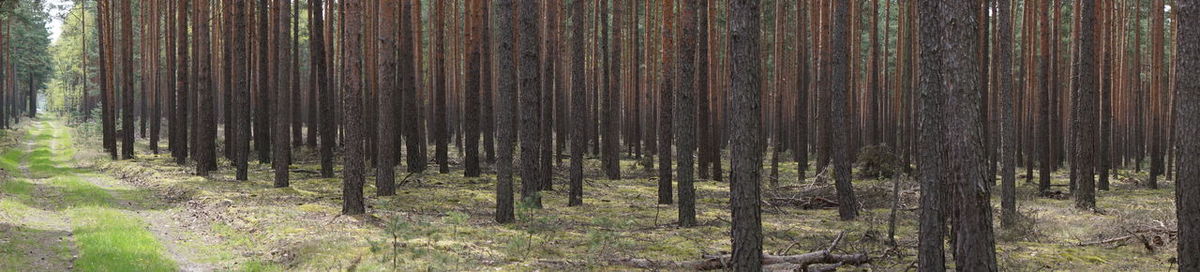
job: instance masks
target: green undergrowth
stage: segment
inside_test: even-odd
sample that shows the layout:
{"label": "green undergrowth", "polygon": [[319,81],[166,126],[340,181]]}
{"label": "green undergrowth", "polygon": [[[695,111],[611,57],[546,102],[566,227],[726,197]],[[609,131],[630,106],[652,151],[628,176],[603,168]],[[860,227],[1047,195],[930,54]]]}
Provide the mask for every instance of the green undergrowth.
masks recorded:
{"label": "green undergrowth", "polygon": [[[68,128],[56,120],[46,119],[23,126],[23,140],[19,143],[7,146],[0,156],[0,165],[7,173],[0,187],[0,223],[18,230],[9,240],[15,245],[30,244],[45,248],[49,243],[61,257],[48,262],[78,271],[177,271],[175,263],[166,256],[166,250],[148,230],[146,223],[131,215],[128,207],[120,205],[118,198],[133,190],[107,190],[83,179],[94,174],[74,167],[75,146]],[[0,266],[0,270],[23,267],[36,270],[49,268],[31,266],[39,261],[29,259],[38,257],[18,252],[10,255],[0,249],[0,263],[13,263],[14,267]],[[55,235],[23,235],[23,229],[44,232],[55,231]],[[79,255],[72,259],[72,249]]]}
{"label": "green undergrowth", "polygon": [[[603,179],[598,159],[591,157],[585,164],[584,206],[566,207],[566,159],[556,167],[553,190],[541,193],[544,209],[517,207],[517,224],[494,224],[495,177],[486,164],[483,177],[464,179],[461,165],[453,159],[450,173],[440,174],[432,163],[426,173],[409,175],[403,165],[396,171],[401,184],[396,196],[376,197],[373,177],[368,176],[366,190],[368,215],[341,216],[341,178],[321,178],[316,152],[307,146],[296,148],[290,188],[273,188],[271,165],[252,161],[248,181],[236,181],[228,160],[219,159],[220,170],[205,178],[193,176],[193,165],[177,166],[168,154],[139,153],[139,159],[111,162],[94,149],[82,149],[78,157],[95,158],[97,168],[153,190],[161,198],[188,204],[188,210],[209,223],[206,231],[220,237],[220,245],[213,255],[229,271],[304,271],[345,270],[368,271],[440,271],[629,270],[609,263],[612,259],[629,258],[682,261],[730,251],[728,183],[705,179],[696,183],[699,227],[677,228],[676,206],[657,204],[657,171],[644,168],[634,156],[621,161],[623,180]],[[1175,256],[1171,245],[1158,246],[1152,254],[1139,245],[1077,246],[1081,243],[1122,235],[1122,228],[1133,229],[1156,222],[1173,222],[1172,189],[1147,190],[1126,180],[1114,180],[1114,190],[1098,193],[1099,213],[1074,209],[1072,200],[1037,197],[1036,184],[1025,183],[1018,180],[1019,226],[999,227],[999,197],[994,198],[998,260],[1005,271],[1068,270],[1123,271],[1157,271],[1171,268],[1168,259]],[[812,178],[820,169],[807,168],[805,180],[799,181],[796,162],[780,162],[779,185],[772,189],[764,179],[763,233],[764,250],[772,254],[796,254],[825,249],[842,232],[845,236],[837,251],[844,253],[865,253],[874,258],[870,270],[902,271],[916,261],[918,186],[909,179],[902,180],[895,246],[889,245],[888,228],[893,179],[855,179],[854,186],[863,208],[857,221],[839,221],[836,208],[806,209],[779,199],[821,197],[836,201],[832,184]],[[1065,172],[1055,172],[1054,184],[1066,184]],[[767,178],[771,170],[767,164],[762,175]],[[79,139],[99,139],[76,134]],[[459,157],[452,147],[451,158]]]}
{"label": "green undergrowth", "polygon": [[177,269],[173,261],[164,256],[165,250],[152,234],[145,230],[145,223],[130,217],[119,210],[109,208],[91,207],[71,209],[69,213],[75,225],[74,230],[81,257],[76,261],[76,267],[81,271],[173,271]]}

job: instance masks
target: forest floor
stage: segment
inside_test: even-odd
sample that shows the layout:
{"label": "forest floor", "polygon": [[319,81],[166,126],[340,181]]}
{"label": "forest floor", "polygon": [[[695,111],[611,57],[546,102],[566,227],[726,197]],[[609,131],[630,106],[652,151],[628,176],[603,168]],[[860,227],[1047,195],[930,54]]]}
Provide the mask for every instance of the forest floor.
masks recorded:
{"label": "forest floor", "polygon": [[[494,224],[494,176],[487,165],[482,178],[463,178],[457,154],[451,154],[451,173],[437,174],[435,163],[426,174],[402,175],[397,197],[374,197],[373,177],[367,177],[367,216],[340,216],[341,178],[319,178],[319,161],[311,148],[296,148],[290,188],[272,188],[270,164],[252,163],[249,182],[235,181],[227,160],[220,161],[221,170],[206,178],[194,176],[192,165],[178,166],[168,154],[149,154],[146,140],[138,140],[138,159],[112,162],[102,151],[98,126],[50,118],[27,121],[3,137],[0,167],[6,173],[0,185],[0,270],[53,270],[108,271],[127,266],[138,270],[235,271],[480,271],[637,270],[611,262],[627,258],[679,261],[693,260],[730,250],[727,184],[708,180],[696,183],[700,227],[676,228],[676,206],[657,204],[655,170],[643,168],[633,156],[622,161],[622,180],[604,179],[597,159],[586,161],[584,207],[566,207],[566,171],[556,171],[554,190],[543,193],[544,209],[517,208],[518,224]],[[1150,190],[1139,184],[1146,176],[1122,171],[1112,190],[1098,193],[1099,212],[1076,210],[1068,197],[1040,197],[1019,170],[1018,203],[1022,216],[1017,226],[996,229],[998,262],[1004,271],[1167,271],[1174,267],[1174,191],[1171,182],[1161,184],[1163,189]],[[873,262],[857,268],[878,271],[908,271],[916,264],[917,183],[901,178],[894,247],[889,242],[888,229],[894,179],[856,179],[854,186],[863,209],[857,221],[838,221],[832,184],[809,171],[805,181],[797,181],[796,163],[781,163],[779,187],[764,186],[763,222],[765,251],[774,254],[798,254],[826,249],[840,235],[845,235],[835,252],[868,254]],[[128,246],[98,249],[104,238],[113,238]],[[1065,170],[1054,174],[1055,185],[1067,185]]]}

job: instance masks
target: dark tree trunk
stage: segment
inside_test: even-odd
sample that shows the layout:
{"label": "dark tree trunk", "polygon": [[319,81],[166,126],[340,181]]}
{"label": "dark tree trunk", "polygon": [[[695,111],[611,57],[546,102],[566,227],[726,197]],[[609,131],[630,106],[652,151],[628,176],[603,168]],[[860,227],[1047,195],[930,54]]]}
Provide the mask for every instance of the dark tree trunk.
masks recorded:
{"label": "dark tree trunk", "polygon": [[696,92],[695,76],[696,70],[694,65],[697,58],[696,51],[697,35],[696,17],[699,13],[698,0],[683,0],[680,10],[680,46],[678,52],[678,72],[680,87],[676,98],[675,108],[674,132],[678,142],[676,148],[679,158],[678,167],[679,225],[689,227],[697,225],[696,219],[694,177],[694,163],[693,156],[696,144],[695,101]]}
{"label": "dark tree trunk", "polygon": [[345,35],[346,69],[343,82],[343,103],[345,131],[345,149],[342,197],[343,201],[342,213],[348,215],[363,214],[365,210],[363,195],[365,164],[365,139],[366,129],[363,119],[362,101],[363,49],[362,45],[363,29],[362,1],[348,1],[343,4],[346,13],[344,29]]}
{"label": "dark tree trunk", "polygon": [[711,137],[713,128],[709,125],[710,121],[709,104],[710,85],[711,81],[709,65],[712,57],[712,53],[710,37],[709,14],[712,9],[712,1],[703,1],[703,10],[697,11],[698,21],[698,47],[696,65],[698,69],[696,74],[698,87],[695,93],[697,107],[696,107],[698,145],[698,179],[708,179],[709,166],[712,162],[714,154],[710,154],[711,148],[707,147]]}
{"label": "dark tree trunk", "polygon": [[289,174],[288,170],[290,149],[289,130],[290,122],[289,118],[288,99],[292,88],[284,87],[289,85],[287,62],[289,52],[287,48],[286,33],[288,20],[286,12],[289,9],[285,0],[275,0],[274,13],[278,16],[272,19],[276,22],[275,41],[277,46],[275,58],[276,68],[274,72],[276,76],[275,92],[274,97],[278,98],[273,106],[272,135],[272,160],[274,171],[274,187],[281,188],[289,186]]}
{"label": "dark tree trunk", "polygon": [[[404,124],[405,139],[407,154],[407,171],[411,173],[423,173],[427,166],[427,157],[423,129],[419,117],[420,111],[415,80],[416,76],[414,52],[414,43],[419,42],[414,37],[414,30],[412,26],[405,24],[401,31],[399,63],[400,67],[400,92],[402,92],[402,105],[406,112],[403,117],[402,123]],[[401,22],[413,22],[412,17],[414,10],[412,1],[403,1],[402,5]]]}
{"label": "dark tree trunk", "polygon": [[762,267],[762,242],[763,238],[761,221],[760,190],[763,145],[761,139],[760,71],[761,67],[758,60],[760,29],[760,0],[731,0],[728,5],[729,11],[731,74],[731,104],[730,137],[732,160],[731,184],[732,236],[732,268],[736,271],[759,271]]}
{"label": "dark tree trunk", "polygon": [[[446,61],[445,33],[447,30],[444,25],[447,18],[444,10],[449,1],[434,1],[436,13],[433,19],[434,23],[433,52],[434,57],[433,64],[435,68],[434,84],[434,105],[433,136],[435,144],[435,160],[438,165],[440,173],[448,173],[448,133],[446,95],[449,82],[446,80],[448,72],[447,67],[450,63]],[[456,25],[460,22],[452,22]],[[456,11],[451,11],[456,15]]]}
{"label": "dark tree trunk", "polygon": [[[110,75],[112,72],[111,62],[113,57],[111,53],[112,42],[109,38],[109,34],[112,30],[110,25],[112,12],[112,1],[106,1],[97,3],[99,19],[97,24],[99,36],[100,62],[100,82],[103,126],[103,145],[110,155],[110,159],[118,159],[117,155],[115,133],[115,120],[113,110],[113,91],[111,85]],[[0,118],[7,129],[7,106],[4,100],[0,98]],[[2,88],[3,93],[0,93],[0,97],[6,96],[7,88]],[[9,86],[6,79],[3,86]],[[184,14],[182,10],[179,14]],[[172,128],[176,127],[172,124]]]}
{"label": "dark tree trunk", "polygon": [[796,85],[796,120],[793,124],[797,126],[795,135],[796,141],[793,151],[796,155],[797,165],[797,178],[799,182],[803,182],[805,178],[805,171],[807,170],[809,157],[808,137],[809,133],[808,118],[808,96],[810,84],[809,55],[809,51],[812,46],[808,43],[809,35],[811,35],[810,26],[807,22],[807,18],[809,11],[802,7],[806,6],[803,1],[797,2],[797,9],[798,15],[797,17],[798,31],[797,35],[798,43],[797,54],[798,70],[797,74],[798,78]]}
{"label": "dark tree trunk", "polygon": [[587,140],[586,135],[587,119],[586,112],[588,108],[586,101],[585,68],[584,62],[585,58],[585,34],[584,5],[583,1],[571,1],[573,34],[572,47],[572,75],[571,79],[572,85],[572,104],[571,111],[573,123],[573,128],[569,132],[571,144],[570,150],[571,154],[568,202],[568,206],[581,206],[583,202],[583,155]]}
{"label": "dark tree trunk", "polygon": [[[122,92],[121,97],[123,101],[122,112],[122,131],[120,134],[122,138],[121,154],[123,159],[134,159],[134,112],[135,108],[133,90],[134,90],[133,51],[133,37],[131,5],[132,0],[122,0],[117,2],[121,15],[121,36],[122,44],[121,48],[122,70]],[[30,98],[31,104],[34,100]]]}
{"label": "dark tree trunk", "polygon": [[[151,83],[153,92],[150,113],[150,138],[149,143],[152,153],[159,154],[159,144],[161,128],[161,94],[164,90],[162,77],[163,73],[159,66],[160,39],[158,37],[161,32],[160,23],[161,11],[160,6],[162,3],[154,0],[151,4],[150,21],[151,37],[156,37],[149,41],[150,45],[151,59],[151,71],[147,73],[152,76]],[[82,95],[86,98],[86,75],[85,73],[84,86],[84,91]],[[86,67],[86,56],[84,56],[84,67]],[[86,33],[83,38],[86,40]],[[86,47],[84,49],[86,53]]]}
{"label": "dark tree trunk", "polygon": [[248,161],[250,136],[250,78],[249,72],[251,62],[249,58],[250,29],[247,28],[249,23],[250,0],[234,0],[234,13],[233,17],[237,24],[232,30],[234,34],[234,45],[231,70],[234,74],[234,85],[230,91],[236,92],[232,101],[234,114],[237,118],[231,121],[234,123],[233,134],[234,140],[233,153],[234,157],[233,161],[236,167],[236,179],[245,182],[248,178]]}
{"label": "dark tree trunk", "polygon": [[197,57],[193,60],[197,63],[196,80],[196,96],[197,100],[196,119],[196,164],[197,174],[201,176],[207,176],[210,171],[216,170],[216,160],[215,141],[216,131],[214,93],[211,75],[211,57],[210,44],[211,40],[209,36],[210,2],[206,0],[195,0],[196,21],[193,30],[195,34],[197,47],[194,52]]}
{"label": "dark tree trunk", "polygon": [[1013,85],[1012,74],[1012,18],[1011,1],[1001,0],[998,4],[998,33],[999,45],[996,49],[996,65],[995,69],[997,90],[1001,100],[1002,117],[1000,133],[1001,188],[1002,226],[1011,227],[1016,221],[1017,217],[1016,206],[1015,169],[1018,147],[1016,141],[1018,135],[1016,123]]}
{"label": "dark tree trunk", "polygon": [[610,79],[607,85],[608,91],[602,101],[606,101],[603,112],[604,116],[604,132],[602,152],[603,162],[602,168],[609,179],[620,179],[620,140],[621,84],[622,80],[621,73],[621,43],[622,15],[624,7],[619,0],[613,0],[613,7],[612,32],[609,40],[611,44],[608,63]]}
{"label": "dark tree trunk", "polygon": [[673,57],[674,52],[672,26],[673,9],[672,0],[663,0],[664,25],[662,34],[663,42],[661,67],[662,67],[660,103],[659,112],[660,116],[658,133],[659,141],[657,148],[659,158],[658,204],[669,204],[673,203],[672,194],[672,184],[673,166],[672,149],[674,133],[672,133],[674,113],[673,78],[672,64],[674,64]]}
{"label": "dark tree trunk", "polygon": [[920,13],[919,41],[920,45],[919,58],[921,65],[919,86],[920,92],[919,110],[920,128],[918,166],[918,170],[921,187],[921,210],[919,228],[919,258],[918,267],[923,271],[946,271],[944,250],[945,238],[945,218],[950,215],[943,212],[943,208],[948,191],[944,187],[943,181],[947,178],[948,148],[943,144],[946,140],[946,92],[942,84],[942,56],[940,39],[943,32],[938,0],[920,0],[917,9]]}
{"label": "dark tree trunk", "polygon": [[1150,8],[1152,13],[1149,27],[1151,31],[1151,68],[1150,113],[1150,127],[1150,169],[1148,185],[1151,189],[1158,189],[1158,177],[1164,173],[1164,147],[1162,141],[1164,123],[1162,117],[1165,112],[1161,109],[1164,104],[1163,99],[1165,91],[1162,85],[1164,54],[1164,44],[1163,39],[1165,32],[1163,9],[1163,0],[1154,0]]}
{"label": "dark tree trunk", "polygon": [[254,116],[254,127],[255,147],[260,162],[268,164],[271,160],[271,151],[270,147],[271,133],[271,119],[274,113],[271,100],[273,89],[277,83],[270,79],[276,69],[269,60],[273,58],[273,48],[270,38],[273,34],[269,31],[268,0],[259,0],[257,21],[258,33],[257,39],[258,43],[258,65],[255,72],[258,80],[257,86],[258,92]]}
{"label": "dark tree trunk", "polygon": [[398,67],[396,55],[398,27],[398,20],[400,9],[398,1],[380,1],[378,8],[381,13],[379,17],[380,68],[381,78],[378,91],[379,95],[378,108],[379,121],[377,130],[379,151],[376,160],[376,187],[378,196],[390,196],[395,194],[395,178],[396,152],[398,145],[397,108],[399,100],[399,96],[396,92],[398,84],[396,72]]}
{"label": "dark tree trunk", "polygon": [[483,1],[474,0],[469,2],[467,10],[469,14],[467,50],[468,57],[466,62],[467,74],[464,98],[464,134],[465,139],[464,162],[464,177],[479,177],[481,173],[479,162],[480,111],[481,61],[482,45],[480,41],[481,36],[485,31],[482,26],[482,11]]}
{"label": "dark tree trunk", "polygon": [[168,124],[167,131],[168,151],[173,151],[177,149],[179,145],[177,138],[180,126],[176,122],[176,102],[177,96],[176,73],[177,67],[176,56],[177,47],[176,38],[179,34],[177,31],[177,17],[171,11],[178,10],[178,1],[166,1],[167,5],[167,9],[163,12],[163,16],[166,17],[166,27],[163,29],[167,34],[165,38],[166,46],[163,53],[166,57],[166,68],[164,77],[161,79],[165,85],[164,92],[164,114]]}
{"label": "dark tree trunk", "polygon": [[501,67],[513,67],[520,70],[520,105],[523,110],[520,111],[520,133],[522,193],[523,202],[529,207],[541,208],[541,200],[537,193],[542,177],[539,169],[541,140],[540,131],[540,83],[538,70],[539,56],[538,42],[540,38],[538,24],[540,14],[537,1],[521,1],[520,6],[521,10],[519,20],[520,33],[518,37],[518,46],[521,58],[518,66],[507,66],[501,65]]}
{"label": "dark tree trunk", "polygon": [[303,97],[307,90],[301,86],[300,70],[301,66],[299,55],[300,47],[299,40],[299,28],[300,6],[299,2],[288,2],[292,9],[285,14],[291,18],[290,27],[292,41],[290,42],[291,55],[289,59],[290,81],[292,96],[289,106],[291,123],[293,147],[298,147],[304,144],[303,131],[303,126],[304,104]]}
{"label": "dark tree trunk", "polygon": [[[511,107],[504,106],[503,102],[496,112],[497,144],[497,173],[495,221],[499,223],[510,223],[515,220],[513,194],[513,145],[515,144],[513,126],[515,113]],[[516,32],[513,23],[514,4],[512,0],[495,0],[495,22],[497,33],[496,59],[498,87],[498,101],[505,102],[512,101],[517,91],[515,60],[514,43]]]}
{"label": "dark tree trunk", "polygon": [[949,22],[943,30],[942,44],[947,46],[942,56],[943,83],[946,88],[946,143],[949,149],[948,155],[949,179],[953,184],[955,200],[958,211],[955,231],[957,246],[955,250],[956,268],[965,271],[997,271],[992,226],[992,214],[989,191],[991,182],[986,176],[987,171],[979,109],[981,101],[979,89],[983,83],[977,73],[982,66],[977,49],[981,45],[977,35],[979,5],[968,1],[941,2],[941,17]]}
{"label": "dark tree trunk", "polygon": [[403,94],[403,106],[407,113],[403,115],[404,131],[406,135],[403,142],[407,144],[408,156],[408,173],[424,173],[426,165],[425,144],[425,134],[421,130],[421,124],[418,118],[421,109],[418,107],[419,101],[416,101],[416,87],[414,70],[415,66],[413,49],[415,25],[409,24],[412,20],[413,5],[406,1],[402,3],[404,10],[400,15],[401,22],[405,25],[401,30],[400,55],[400,90]]}
{"label": "dark tree trunk", "polygon": [[482,117],[481,128],[483,136],[483,148],[485,155],[485,161],[488,163],[494,163],[495,159],[495,111],[493,106],[494,94],[496,84],[493,80],[493,56],[492,52],[494,49],[491,39],[493,32],[491,17],[491,5],[490,1],[485,1],[485,3],[481,4],[482,14],[481,24],[483,29],[479,34],[481,38],[480,48],[481,52],[481,72],[479,75],[481,79],[480,98],[481,96]]}
{"label": "dark tree trunk", "polygon": [[1041,58],[1038,59],[1041,72],[1038,104],[1038,137],[1037,144],[1041,159],[1039,177],[1039,192],[1044,193],[1048,192],[1051,186],[1051,175],[1054,167],[1052,145],[1052,125],[1050,115],[1052,106],[1050,102],[1051,97],[1050,92],[1052,82],[1057,83],[1051,79],[1050,67],[1052,60],[1050,56],[1050,33],[1049,4],[1050,0],[1042,0],[1040,7],[1041,19]]}
{"label": "dark tree trunk", "polygon": [[1177,36],[1178,56],[1177,72],[1183,72],[1175,77],[1175,84],[1178,99],[1175,104],[1175,111],[1179,118],[1177,130],[1178,168],[1176,196],[1176,208],[1178,219],[1179,242],[1178,249],[1179,271],[1200,271],[1200,162],[1200,140],[1195,136],[1200,135],[1200,76],[1196,75],[1200,72],[1200,3],[1195,0],[1177,0],[1178,32]]}
{"label": "dark tree trunk", "polygon": [[312,36],[310,40],[311,61],[316,77],[313,87],[320,96],[313,99],[319,99],[320,115],[320,121],[318,127],[320,134],[320,146],[321,176],[325,178],[332,178],[334,174],[334,151],[336,143],[336,131],[333,90],[331,87],[325,47],[322,41],[326,40],[324,22],[322,0],[309,0],[310,19],[311,21],[309,30]]}
{"label": "dark tree trunk", "polygon": [[543,14],[539,29],[541,37],[539,41],[539,69],[539,90],[539,135],[540,141],[538,167],[541,178],[536,185],[538,191],[547,191],[552,189],[553,166],[552,162],[553,134],[553,114],[554,102],[553,97],[555,93],[554,78],[555,57],[548,49],[553,42],[553,35],[556,11],[551,2],[547,1],[539,4]]}
{"label": "dark tree trunk", "polygon": [[835,182],[839,205],[839,217],[843,220],[854,220],[858,215],[857,201],[851,184],[852,172],[850,153],[852,152],[849,139],[851,127],[844,125],[851,118],[851,113],[840,105],[847,105],[850,88],[848,78],[850,62],[848,49],[851,38],[848,34],[850,20],[848,15],[850,8],[847,1],[835,1],[834,11],[830,44],[832,52],[830,71],[833,78],[830,78],[831,88],[830,103],[840,109],[832,111],[832,123],[837,125],[832,126],[831,156],[834,167]]}
{"label": "dark tree trunk", "polygon": [[222,101],[223,105],[224,143],[223,156],[232,162],[236,162],[236,139],[234,130],[236,119],[234,109],[234,80],[232,52],[237,42],[234,32],[235,25],[234,20],[241,20],[233,15],[235,3],[229,0],[221,0],[222,10],[221,22],[222,50],[221,58],[222,64],[222,72],[221,76],[222,84]]}
{"label": "dark tree trunk", "polygon": [[1094,135],[1098,133],[1096,124],[1099,119],[1098,106],[1097,83],[1100,79],[1096,70],[1097,66],[1096,57],[1097,34],[1093,25],[1096,21],[1097,3],[1092,1],[1080,1],[1080,26],[1077,53],[1080,58],[1075,62],[1078,66],[1075,70],[1079,79],[1072,92],[1072,104],[1075,109],[1072,118],[1072,131],[1076,144],[1081,146],[1076,148],[1072,164],[1078,166],[1073,168],[1080,173],[1076,175],[1078,180],[1077,187],[1073,194],[1077,208],[1090,210],[1095,208],[1095,181],[1094,170],[1096,159]]}

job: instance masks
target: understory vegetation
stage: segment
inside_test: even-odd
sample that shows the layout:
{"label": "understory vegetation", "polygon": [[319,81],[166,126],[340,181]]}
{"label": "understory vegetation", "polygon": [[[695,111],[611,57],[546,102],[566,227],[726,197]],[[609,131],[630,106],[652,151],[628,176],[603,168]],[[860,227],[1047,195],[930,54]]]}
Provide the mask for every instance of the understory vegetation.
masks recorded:
{"label": "understory vegetation", "polygon": [[[77,269],[134,267],[172,271],[178,265],[147,231],[146,225],[115,202],[132,201],[161,210],[180,246],[194,249],[193,265],[222,270],[257,271],[325,270],[392,271],[465,271],[488,267],[507,270],[629,269],[612,262],[627,258],[684,261],[722,252],[730,247],[727,184],[709,180],[697,183],[698,228],[678,228],[672,205],[655,205],[655,175],[637,165],[632,157],[621,161],[627,178],[607,181],[599,172],[586,172],[587,200],[583,207],[567,207],[562,172],[554,178],[556,190],[543,192],[544,209],[517,208],[518,223],[500,225],[492,221],[493,175],[462,179],[459,167],[447,174],[413,174],[401,181],[397,196],[378,198],[368,182],[366,195],[370,213],[359,216],[340,216],[340,179],[318,178],[316,160],[309,150],[297,149],[290,188],[273,188],[269,165],[252,165],[248,182],[235,181],[232,171],[218,171],[208,178],[196,177],[164,155],[141,154],[136,160],[109,161],[96,146],[94,126],[68,126],[56,118],[29,122],[6,138],[0,165],[10,177],[4,179],[0,209],[6,240],[34,237],[50,228],[29,220],[51,221],[56,217],[70,218],[75,239],[56,244],[64,258],[78,253]],[[1150,271],[1171,269],[1174,236],[1150,231],[1174,223],[1170,183],[1158,190],[1142,189],[1138,182],[1146,177],[1121,171],[1112,191],[1100,192],[1099,213],[1075,210],[1063,199],[1038,197],[1036,184],[1022,182],[1018,187],[1022,225],[997,232],[997,259],[1000,266],[1013,271],[1055,270]],[[915,263],[917,184],[901,178],[895,246],[889,244],[888,227],[893,179],[855,179],[864,210],[859,221],[839,221],[835,206],[808,204],[819,198],[833,199],[832,183],[814,177],[795,183],[795,163],[781,163],[780,187],[764,190],[764,251],[773,254],[794,254],[823,250],[841,234],[845,237],[835,252],[867,254],[873,262],[866,266],[886,271],[904,270]],[[43,186],[52,186],[63,194],[47,204],[67,209],[49,214],[28,203]],[[23,253],[0,250],[5,270],[23,267]],[[31,173],[54,177],[35,182],[10,176],[20,171],[21,162],[30,162]],[[80,176],[114,177],[117,190],[100,188]],[[1080,246],[1132,234],[1139,237],[1115,242]],[[1054,184],[1066,185],[1065,173],[1056,173]],[[121,259],[145,261],[140,264],[108,264]],[[19,151],[28,139],[34,142],[31,152]]]}

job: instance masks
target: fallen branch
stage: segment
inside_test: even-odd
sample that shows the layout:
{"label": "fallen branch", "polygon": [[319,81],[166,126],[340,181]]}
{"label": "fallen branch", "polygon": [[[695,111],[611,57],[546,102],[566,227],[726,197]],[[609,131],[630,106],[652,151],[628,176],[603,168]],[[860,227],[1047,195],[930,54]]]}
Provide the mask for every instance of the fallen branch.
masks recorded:
{"label": "fallen branch", "polygon": [[805,210],[814,209],[822,209],[836,207],[841,205],[837,202],[824,197],[802,197],[798,198],[769,198],[766,202],[775,205],[785,205],[798,207]]}
{"label": "fallen branch", "polygon": [[[865,254],[833,254],[827,251],[819,251],[796,255],[779,256],[763,254],[762,265],[790,264],[804,268],[814,264],[828,264],[859,265],[871,262]],[[611,260],[609,264],[645,269],[668,269],[715,270],[728,268],[731,260],[731,255],[722,255],[694,261],[666,261],[635,258],[628,258]]]}
{"label": "fallen branch", "polygon": [[1103,240],[1090,242],[1080,243],[1079,246],[1090,246],[1106,244],[1118,242],[1122,242],[1134,238],[1134,235],[1126,235],[1124,236],[1116,237]]}
{"label": "fallen branch", "polygon": [[[762,254],[762,265],[767,266],[776,265],[786,267],[796,267],[807,270],[810,265],[819,264],[859,265],[871,262],[867,254],[833,254],[832,252],[840,243],[845,233],[841,232],[828,248],[824,250],[796,255],[776,255]],[[610,260],[609,264],[626,266],[644,269],[678,269],[701,270],[715,270],[728,268],[731,261],[732,255],[704,255],[702,260],[686,261],[668,261],[633,258],[627,258]]]}

